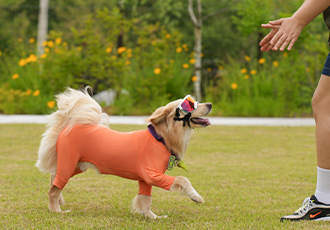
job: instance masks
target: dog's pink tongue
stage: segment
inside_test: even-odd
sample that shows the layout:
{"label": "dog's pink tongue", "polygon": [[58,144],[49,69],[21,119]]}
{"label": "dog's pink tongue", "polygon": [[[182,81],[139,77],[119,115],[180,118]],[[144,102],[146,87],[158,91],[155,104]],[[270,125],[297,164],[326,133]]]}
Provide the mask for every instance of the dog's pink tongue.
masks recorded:
{"label": "dog's pink tongue", "polygon": [[193,118],[193,121],[198,124],[200,124],[206,126],[211,125],[210,121],[208,120],[210,119],[204,118]]}
{"label": "dog's pink tongue", "polygon": [[203,119],[203,122],[207,125],[211,125],[210,121],[208,120],[210,119]]}

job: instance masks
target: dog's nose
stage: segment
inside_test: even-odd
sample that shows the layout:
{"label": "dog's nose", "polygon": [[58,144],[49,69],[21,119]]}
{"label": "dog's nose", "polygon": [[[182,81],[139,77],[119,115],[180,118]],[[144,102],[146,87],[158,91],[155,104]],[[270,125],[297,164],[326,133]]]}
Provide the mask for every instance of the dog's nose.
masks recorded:
{"label": "dog's nose", "polygon": [[210,109],[212,109],[212,103],[207,103],[207,107]]}

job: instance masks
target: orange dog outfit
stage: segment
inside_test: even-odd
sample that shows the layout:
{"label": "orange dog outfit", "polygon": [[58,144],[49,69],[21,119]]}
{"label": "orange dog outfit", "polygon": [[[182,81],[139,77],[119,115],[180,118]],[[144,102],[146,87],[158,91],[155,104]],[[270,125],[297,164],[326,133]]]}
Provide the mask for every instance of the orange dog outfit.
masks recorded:
{"label": "orange dog outfit", "polygon": [[120,132],[104,127],[95,125],[87,126],[76,125],[68,134],[63,130],[58,137],[56,146],[57,156],[57,170],[55,179],[53,185],[61,189],[65,186],[70,178],[77,174],[83,172],[75,167],[79,161],[92,163],[99,169],[102,174],[109,174],[139,181],[139,194],[151,196],[152,186],[160,187],[164,189],[169,190],[175,178],[164,174],[167,168],[168,162],[171,154],[162,142],[157,140],[149,130],[144,130],[127,133]]}

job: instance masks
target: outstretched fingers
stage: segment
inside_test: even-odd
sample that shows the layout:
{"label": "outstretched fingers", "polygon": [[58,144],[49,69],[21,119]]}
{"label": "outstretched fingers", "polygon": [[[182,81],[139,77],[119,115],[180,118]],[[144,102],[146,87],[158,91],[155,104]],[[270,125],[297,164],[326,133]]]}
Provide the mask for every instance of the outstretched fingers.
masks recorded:
{"label": "outstretched fingers", "polygon": [[[265,36],[259,44],[261,47],[261,51],[265,51],[266,52],[270,51],[273,47],[270,42],[271,40],[277,32],[278,31],[278,27],[276,27],[272,29],[270,33]],[[269,28],[273,28],[271,27],[266,27]]]}
{"label": "outstretched fingers", "polygon": [[285,18],[273,21],[271,21],[267,24],[260,25],[264,28],[272,29],[272,31],[267,35],[265,37],[260,43],[261,51],[268,51],[272,50],[276,51],[277,50],[284,51],[287,46],[287,50],[291,50],[298,38],[304,26],[294,17]]}

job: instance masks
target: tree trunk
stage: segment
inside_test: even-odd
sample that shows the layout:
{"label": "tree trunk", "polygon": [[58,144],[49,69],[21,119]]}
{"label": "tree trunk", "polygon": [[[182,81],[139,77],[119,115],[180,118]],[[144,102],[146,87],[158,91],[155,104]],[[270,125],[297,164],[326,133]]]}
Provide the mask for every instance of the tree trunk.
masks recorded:
{"label": "tree trunk", "polygon": [[201,58],[202,50],[202,45],[201,47],[202,41],[202,29],[198,27],[195,27],[195,48],[194,46],[195,54],[195,75],[197,78],[197,79],[194,83],[194,87],[195,95],[198,101],[201,101],[201,86],[202,68],[202,56]]}
{"label": "tree trunk", "polygon": [[195,29],[194,28],[195,34],[195,42],[194,46],[195,56],[195,75],[197,79],[194,83],[194,93],[198,101],[201,101],[201,87],[202,67],[202,56],[201,58],[202,51],[202,9],[201,0],[197,0],[197,17],[195,16],[193,8],[193,0],[188,0],[188,11],[190,15],[192,21],[193,21]]}
{"label": "tree trunk", "polygon": [[39,56],[44,53],[43,42],[46,41],[47,37],[48,27],[48,8],[49,0],[40,0],[39,8],[38,26],[37,45],[37,55]]}

